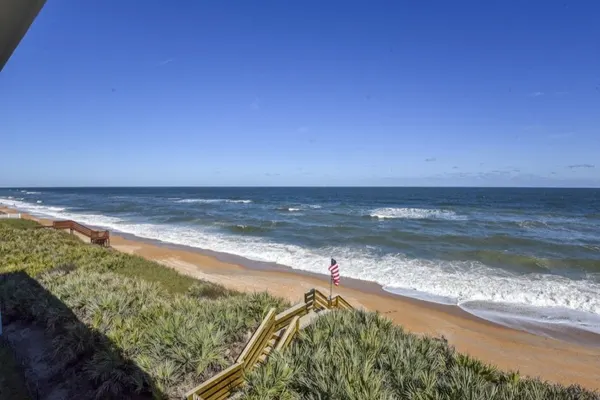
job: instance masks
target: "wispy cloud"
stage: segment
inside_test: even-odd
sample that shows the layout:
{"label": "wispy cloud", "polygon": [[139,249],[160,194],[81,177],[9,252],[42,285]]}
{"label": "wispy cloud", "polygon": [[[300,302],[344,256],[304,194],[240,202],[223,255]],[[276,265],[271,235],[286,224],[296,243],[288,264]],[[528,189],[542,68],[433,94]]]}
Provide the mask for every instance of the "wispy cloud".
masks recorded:
{"label": "wispy cloud", "polygon": [[257,96],[252,102],[250,105],[250,108],[254,110],[259,110],[260,108],[260,100]]}
{"label": "wispy cloud", "polygon": [[[488,186],[525,187],[539,186],[550,187],[600,187],[600,180],[596,179],[571,178],[566,179],[562,173],[553,171],[541,175],[523,172],[519,173],[510,172],[515,170],[499,169],[481,172],[449,171],[442,173],[434,174],[418,179],[418,181],[426,180],[429,184],[441,185]],[[384,179],[388,182],[406,185],[407,183],[406,179],[414,179],[409,177],[390,177]]]}
{"label": "wispy cloud", "polygon": [[573,164],[575,165],[570,165],[565,168],[574,169],[586,169],[595,168],[595,165],[589,164]]}
{"label": "wispy cloud", "polygon": [[172,60],[174,59],[170,58],[165,60],[164,60],[158,63],[158,66],[163,66],[168,64],[174,61]]}
{"label": "wispy cloud", "polygon": [[538,123],[533,124],[524,126],[523,126],[522,130],[526,132],[536,132],[540,131],[544,129],[544,126]]}
{"label": "wispy cloud", "polygon": [[576,134],[573,132],[564,132],[562,133],[557,133],[548,135],[548,138],[551,139],[561,139],[573,137]]}
{"label": "wispy cloud", "polygon": [[434,162],[438,159],[434,158],[427,158],[426,157],[425,162]]}
{"label": "wispy cloud", "polygon": [[544,92],[538,91],[534,92],[533,92],[528,95],[531,97],[539,97],[544,95]]}

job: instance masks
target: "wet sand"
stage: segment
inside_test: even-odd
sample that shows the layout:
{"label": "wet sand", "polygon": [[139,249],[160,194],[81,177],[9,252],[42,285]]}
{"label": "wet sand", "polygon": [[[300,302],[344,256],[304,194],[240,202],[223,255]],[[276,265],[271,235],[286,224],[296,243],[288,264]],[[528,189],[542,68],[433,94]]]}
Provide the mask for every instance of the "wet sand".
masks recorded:
{"label": "wet sand", "polygon": [[[334,290],[334,294],[340,294],[354,306],[380,312],[398,324],[415,333],[444,337],[459,350],[507,370],[518,370],[522,374],[564,384],[579,384],[587,388],[600,390],[600,338],[596,335],[576,330],[565,330],[565,340],[558,340],[505,327],[476,317],[455,306],[439,305],[387,293],[374,283],[342,277],[342,285]],[[141,239],[130,236],[111,234],[111,244],[114,249],[156,261],[190,276],[221,284],[229,288],[241,291],[266,291],[294,302],[299,301],[305,292],[314,287],[326,293],[330,292],[328,276],[301,272],[281,266],[253,262],[237,257]]]}

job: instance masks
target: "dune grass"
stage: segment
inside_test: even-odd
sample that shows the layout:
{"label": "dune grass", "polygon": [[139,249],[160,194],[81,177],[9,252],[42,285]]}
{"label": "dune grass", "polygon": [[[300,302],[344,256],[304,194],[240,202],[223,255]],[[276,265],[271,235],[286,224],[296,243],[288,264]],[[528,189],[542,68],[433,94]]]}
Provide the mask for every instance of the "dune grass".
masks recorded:
{"label": "dune grass", "polygon": [[18,218],[19,219],[4,219],[0,220],[0,224],[5,227],[10,227],[18,229],[34,229],[40,227],[40,226],[37,222],[30,220]]}
{"label": "dune grass", "polygon": [[32,277],[56,267],[73,265],[79,268],[90,268],[96,271],[109,271],[130,277],[141,278],[150,282],[156,282],[172,293],[186,293],[192,285],[196,284],[198,280],[178,273],[157,263],[139,257],[100,247],[88,245],[73,235],[48,228],[42,228],[36,221],[22,220],[0,220],[0,272],[24,271]]}
{"label": "dune grass", "polygon": [[[0,220],[0,282],[0,295],[5,323],[24,322],[42,327],[53,342],[45,357],[88,385],[85,398],[174,398],[233,362],[246,340],[270,307],[285,308],[288,304],[265,293],[242,294],[208,282],[199,281],[147,260],[86,244],[66,233],[42,228],[29,221]],[[335,311],[317,319],[315,324],[304,330],[283,354],[275,353],[266,364],[247,375],[247,384],[240,397],[250,400],[291,399],[541,399],[599,399],[598,395],[577,386],[565,387],[521,377],[517,372],[505,372],[456,351],[443,340],[412,335],[377,314],[360,311]],[[27,398],[22,372],[12,357],[11,349],[0,343],[0,398]]]}
{"label": "dune grass", "polygon": [[84,243],[69,234],[28,224],[6,224],[0,221],[0,276],[0,300],[3,304],[5,323],[26,322],[41,327],[52,340],[52,345],[44,356],[50,364],[56,364],[88,383],[90,396],[97,398],[125,398],[133,394],[163,398],[180,398],[183,393],[232,363],[251,333],[272,306],[282,310],[289,304],[266,293],[245,294],[228,290],[221,286],[187,277],[154,262]]}
{"label": "dune grass", "polygon": [[532,400],[573,399],[584,400],[599,399],[598,394],[587,391],[578,386],[567,387],[521,377],[517,372],[505,372],[466,355],[457,352],[442,339],[423,337],[408,333],[385,318],[375,313],[360,311],[335,311],[318,318],[315,323],[300,333],[298,338],[283,354],[275,353],[267,363],[249,374],[242,398],[247,400],[338,399],[360,400],[365,399],[433,399],[464,400],[513,399]]}

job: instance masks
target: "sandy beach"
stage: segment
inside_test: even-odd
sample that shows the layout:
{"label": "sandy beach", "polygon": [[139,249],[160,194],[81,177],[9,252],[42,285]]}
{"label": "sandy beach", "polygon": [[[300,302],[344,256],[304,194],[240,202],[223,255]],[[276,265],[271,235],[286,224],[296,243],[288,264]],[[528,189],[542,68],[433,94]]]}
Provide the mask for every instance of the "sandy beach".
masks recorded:
{"label": "sandy beach", "polygon": [[[522,374],[564,384],[578,384],[591,389],[600,389],[600,342],[597,336],[575,331],[565,334],[568,340],[557,340],[498,325],[475,317],[454,306],[442,306],[386,293],[378,284],[343,278],[341,286],[335,289],[335,293],[343,295],[354,307],[380,312],[412,332],[444,337],[459,350],[505,369],[518,370]],[[111,234],[111,246],[116,250],[154,260],[187,275],[213,282],[241,291],[266,291],[294,302],[299,301],[305,292],[314,287],[327,294],[329,290],[328,276],[299,272],[283,267],[254,265],[241,259],[224,255],[214,255],[194,249]],[[50,221],[23,215],[46,224]],[[0,211],[11,212],[6,208],[0,208]]]}

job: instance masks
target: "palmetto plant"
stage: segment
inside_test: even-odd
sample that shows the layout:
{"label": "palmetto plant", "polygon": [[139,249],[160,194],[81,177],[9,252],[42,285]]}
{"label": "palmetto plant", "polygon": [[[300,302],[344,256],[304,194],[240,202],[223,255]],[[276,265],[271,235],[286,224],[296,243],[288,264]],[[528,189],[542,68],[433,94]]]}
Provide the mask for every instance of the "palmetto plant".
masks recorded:
{"label": "palmetto plant", "polygon": [[[281,301],[262,295],[245,295],[239,294],[216,299],[192,297],[177,294],[172,296],[157,284],[123,277],[111,272],[100,273],[82,270],[67,273],[53,272],[38,277],[41,283],[76,314],[79,319],[111,340],[126,360],[142,360],[142,367],[152,380],[157,389],[171,397],[178,397],[191,385],[206,379],[226,366],[232,364],[237,353],[229,349],[239,348],[245,333],[257,327],[268,307],[283,305]],[[117,366],[110,355],[99,352],[89,362],[86,371],[93,380],[101,382],[103,390],[118,391],[121,386],[132,387],[134,382],[122,376],[127,366]],[[67,330],[66,335],[61,335],[56,347],[65,352],[68,347],[79,354],[87,349],[81,348],[82,338],[76,333]],[[112,386],[104,385],[107,380],[113,382]]]}
{"label": "palmetto plant", "polygon": [[[44,328],[52,343],[44,357],[92,384],[92,398],[127,398],[129,394],[149,394],[155,397],[179,398],[187,390],[233,362],[248,335],[271,307],[286,308],[286,303],[265,293],[245,294],[234,292],[208,282],[197,281],[150,261],[85,244],[68,234],[37,228],[35,224],[0,222],[0,274],[16,271],[27,273],[0,280],[0,294],[5,322],[31,323]],[[241,397],[254,400],[340,399],[499,400],[576,400],[599,399],[598,395],[577,386],[564,387],[522,377],[516,372],[504,372],[471,357],[458,353],[443,340],[410,334],[378,314],[360,311],[335,311],[318,318],[313,325],[303,331],[283,354],[274,353],[266,364],[247,375],[247,383]],[[36,279],[52,296],[43,296],[26,275]]]}
{"label": "palmetto plant", "polygon": [[484,400],[587,399],[599,399],[598,394],[587,391],[577,386],[566,387],[521,377],[515,372],[505,372],[466,355],[458,353],[443,340],[410,334],[378,314],[361,311],[335,311],[318,318],[314,324],[305,329],[285,352],[271,357],[266,364],[247,375],[247,383],[241,398],[254,399],[355,399]]}
{"label": "palmetto plant", "polygon": [[0,295],[5,323],[16,321],[30,323],[43,327],[51,341],[44,358],[90,383],[92,387],[91,396],[99,399],[126,398],[132,394],[150,394],[156,397],[180,398],[183,393],[234,362],[250,332],[254,330],[271,307],[284,308],[289,304],[266,293],[244,294],[228,290],[221,286],[189,278],[156,263],[83,243],[70,235],[52,230],[38,229],[31,225],[18,227],[0,223],[0,273],[23,271],[0,280]]}

